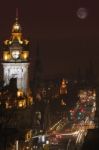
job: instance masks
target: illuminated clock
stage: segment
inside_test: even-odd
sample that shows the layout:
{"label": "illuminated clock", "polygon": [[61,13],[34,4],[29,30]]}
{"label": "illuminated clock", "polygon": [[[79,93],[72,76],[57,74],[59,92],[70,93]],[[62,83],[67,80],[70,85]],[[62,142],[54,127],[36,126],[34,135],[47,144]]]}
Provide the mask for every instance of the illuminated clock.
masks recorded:
{"label": "illuminated clock", "polygon": [[14,59],[18,59],[20,54],[21,53],[17,50],[13,50],[12,52],[12,56]]}
{"label": "illuminated clock", "polygon": [[22,48],[18,41],[14,41],[10,47],[11,54],[13,59],[18,59],[22,50]]}

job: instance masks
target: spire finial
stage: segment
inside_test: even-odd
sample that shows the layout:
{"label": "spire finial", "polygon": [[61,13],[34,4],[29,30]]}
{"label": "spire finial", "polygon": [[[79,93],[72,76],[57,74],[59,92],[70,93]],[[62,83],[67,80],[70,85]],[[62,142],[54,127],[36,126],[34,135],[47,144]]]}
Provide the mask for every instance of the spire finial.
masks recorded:
{"label": "spire finial", "polygon": [[16,8],[16,18],[12,28],[12,33],[21,33],[21,27],[18,20],[19,19],[18,16],[19,18],[18,13],[18,8]]}
{"label": "spire finial", "polygon": [[16,22],[18,19],[18,8],[16,8]]}

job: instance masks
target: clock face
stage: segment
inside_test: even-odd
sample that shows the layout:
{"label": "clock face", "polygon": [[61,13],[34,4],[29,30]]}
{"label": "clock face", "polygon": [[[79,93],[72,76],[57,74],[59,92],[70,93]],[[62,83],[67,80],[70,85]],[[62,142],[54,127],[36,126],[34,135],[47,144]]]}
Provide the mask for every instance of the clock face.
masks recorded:
{"label": "clock face", "polygon": [[20,44],[16,41],[14,41],[10,47],[10,51],[13,58],[14,59],[18,59],[22,50],[22,48]]}
{"label": "clock face", "polygon": [[21,53],[17,50],[13,50],[12,52],[12,56],[14,59],[18,59],[20,54]]}

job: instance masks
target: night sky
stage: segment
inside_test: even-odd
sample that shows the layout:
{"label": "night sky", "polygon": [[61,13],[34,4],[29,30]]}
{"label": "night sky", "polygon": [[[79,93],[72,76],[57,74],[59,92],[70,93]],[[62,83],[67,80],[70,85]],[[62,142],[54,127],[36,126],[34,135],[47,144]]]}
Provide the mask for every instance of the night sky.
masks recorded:
{"label": "night sky", "polygon": [[[30,39],[31,43],[30,58],[31,56],[31,69],[33,72],[34,62],[35,62],[36,46],[37,41],[39,41],[39,44],[41,60],[44,73],[44,76],[52,76],[60,74],[68,75],[77,73],[79,67],[83,73],[89,65],[90,60],[92,60],[95,72],[99,74],[98,63],[99,65],[99,4],[98,0],[2,0],[0,2],[0,37],[1,41],[10,37],[11,29],[15,19],[15,13],[17,7],[19,10],[19,21],[22,27],[24,37]],[[87,16],[83,20],[77,16],[77,10],[82,7],[86,9]]]}

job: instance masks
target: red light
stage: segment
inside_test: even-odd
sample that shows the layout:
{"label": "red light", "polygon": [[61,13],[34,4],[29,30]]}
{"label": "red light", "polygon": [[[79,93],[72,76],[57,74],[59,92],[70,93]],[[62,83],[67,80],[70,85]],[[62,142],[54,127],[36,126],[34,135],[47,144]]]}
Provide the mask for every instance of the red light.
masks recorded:
{"label": "red light", "polygon": [[57,138],[61,139],[63,137],[60,135],[56,135],[56,139]]}
{"label": "red light", "polygon": [[81,109],[81,112],[84,112],[84,109]]}

